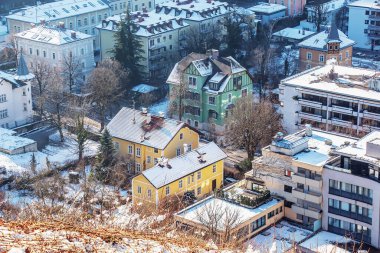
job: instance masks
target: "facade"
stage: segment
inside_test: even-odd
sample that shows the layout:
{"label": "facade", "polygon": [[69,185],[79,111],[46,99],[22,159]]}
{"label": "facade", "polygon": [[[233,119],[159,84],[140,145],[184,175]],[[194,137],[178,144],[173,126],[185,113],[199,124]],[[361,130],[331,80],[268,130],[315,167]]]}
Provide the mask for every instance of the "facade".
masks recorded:
{"label": "facade", "polygon": [[328,64],[327,65],[314,68],[303,72],[282,80],[279,87],[280,91],[279,99],[281,104],[280,111],[283,116],[283,125],[287,132],[292,133],[296,132],[306,124],[310,124],[315,128],[331,132],[336,132],[348,135],[357,136],[364,136],[367,132],[380,129],[380,76],[376,71],[358,68]]}
{"label": "facade", "polygon": [[355,42],[351,40],[341,31],[337,29],[335,22],[333,22],[329,30],[327,30],[314,35],[298,44],[299,48],[299,67],[301,71],[326,64],[327,60],[334,59],[339,65],[348,66],[352,66],[352,49]]}
{"label": "facade", "polygon": [[196,198],[200,198],[213,192],[219,189],[223,186],[223,180],[224,160],[227,156],[215,143],[211,142],[201,147],[171,159],[163,158],[153,167],[144,171],[132,180],[132,197],[134,205],[141,202],[157,206],[166,198],[177,196],[182,196],[186,193],[191,192]]}
{"label": "facade", "polygon": [[[184,38],[186,30],[189,25],[182,20],[170,15],[165,15],[151,11],[152,12],[136,13],[131,13],[132,20],[138,25],[138,30],[134,32],[142,45],[142,50],[145,52],[141,55],[144,59],[140,63],[145,78],[163,78],[167,76],[173,66],[172,63],[179,59],[180,47],[179,48],[180,41]],[[112,56],[110,51],[114,46],[114,35],[118,28],[118,24],[122,17],[117,15],[102,21],[101,25],[98,26],[100,36],[101,50],[101,59],[105,59]]]}
{"label": "facade", "polygon": [[286,13],[287,16],[295,16],[302,15],[304,11],[304,8],[306,4],[306,0],[290,1],[292,0],[270,0],[269,3],[274,4],[280,4],[286,7],[287,8]]}
{"label": "facade", "polygon": [[191,53],[176,64],[169,76],[167,82],[170,87],[170,95],[173,105],[180,106],[176,92],[181,85],[186,85],[187,90],[185,98],[183,101],[184,111],[182,119],[192,126],[196,128],[208,131],[216,131],[216,133],[223,133],[225,118],[228,117],[228,111],[232,109],[237,99],[252,94],[253,90],[253,81],[247,70],[243,67],[232,57],[219,57],[219,50],[209,50],[207,54],[203,54]]}
{"label": "facade", "polygon": [[[221,194],[209,197],[190,206],[176,213],[174,217],[177,228],[186,231],[187,233],[202,234],[210,230],[206,229],[213,225],[215,226],[216,238],[216,242],[222,242],[229,239],[239,242],[245,241],[251,238],[255,235],[278,223],[284,216],[284,200],[269,195],[263,200],[257,200],[261,196],[259,192],[245,191],[243,179],[240,184],[238,183],[230,187],[223,189]],[[246,200],[250,199],[253,203],[239,201],[240,196]],[[218,221],[212,221],[213,217],[218,217]]]}
{"label": "facade", "polygon": [[[35,4],[35,0],[2,0],[0,3],[0,16],[4,15],[8,15],[9,13],[10,12],[14,10],[23,8],[27,5],[31,5]],[[40,1],[45,3],[48,2],[52,2],[52,0],[43,0],[45,1]]]}
{"label": "facade", "polygon": [[12,34],[15,33],[19,33],[31,29],[33,24],[36,26],[42,23],[47,23],[51,26],[57,26],[61,21],[68,29],[87,34],[94,35],[93,40],[94,45],[93,46],[97,51],[99,48],[98,37],[96,33],[95,28],[102,20],[110,16],[110,7],[102,1],[94,0],[63,0],[61,1],[44,4],[27,8],[21,11],[11,14],[6,17],[7,20],[8,32]]}
{"label": "facade", "polygon": [[260,4],[259,4],[249,8],[249,10],[253,11],[255,14],[257,19],[261,21],[263,25],[264,24],[268,24],[272,21],[279,19],[286,16],[286,14],[287,8],[284,6],[279,4],[267,3],[262,3]]}
{"label": "facade", "polygon": [[34,77],[29,72],[27,66],[25,62],[22,53],[19,58],[19,62],[18,67],[17,74],[11,74],[0,71],[0,82],[1,86],[0,93],[0,127],[9,129],[10,128],[15,128],[31,122],[33,121],[32,101],[31,86],[30,80]]}
{"label": "facade", "polygon": [[151,115],[146,109],[140,111],[124,107],[116,115],[107,126],[107,128],[113,137],[115,147],[119,154],[129,159],[128,168],[129,172],[139,173],[156,165],[161,157],[165,157],[169,159],[180,155],[190,150],[198,148],[199,142],[199,136],[198,132],[183,122],[171,119],[167,119],[162,116]]}
{"label": "facade", "polygon": [[33,65],[43,62],[48,64],[53,68],[60,69],[64,69],[67,62],[72,61],[79,62],[83,76],[83,81],[89,75],[95,66],[93,43],[93,36],[71,30],[65,28],[62,22],[58,26],[54,27],[43,25],[15,34],[16,43],[19,51],[23,51],[25,60],[29,68],[33,68]]}
{"label": "facade", "polygon": [[377,248],[380,248],[380,242],[379,235],[380,231],[379,212],[380,208],[378,199],[380,198],[380,183],[379,179],[380,159],[380,131],[374,131],[364,137],[349,145],[344,145],[333,150],[334,157],[324,166],[324,170],[322,175],[323,181],[323,229],[342,235],[350,235],[353,239],[367,243]]}
{"label": "facade", "polygon": [[119,15],[126,12],[129,7],[130,10],[131,6],[131,0],[101,0],[104,2],[108,4],[110,8],[110,16]]}
{"label": "facade", "polygon": [[350,143],[354,143],[354,139],[348,138],[325,132],[313,130],[309,125],[306,129],[284,137],[282,133],[277,134],[270,145],[262,149],[263,156],[258,158],[253,161],[253,170],[245,174],[249,189],[261,188],[268,189],[272,195],[281,197],[285,199],[285,217],[292,220],[300,223],[307,228],[315,232],[322,227],[323,193],[323,184],[322,180],[323,168],[325,164],[331,157],[330,152],[336,147]]}
{"label": "facade", "polygon": [[354,39],[357,43],[355,46],[362,49],[375,50],[380,50],[380,2],[373,0],[360,0],[352,2],[348,5],[349,11],[348,34],[350,38]]}

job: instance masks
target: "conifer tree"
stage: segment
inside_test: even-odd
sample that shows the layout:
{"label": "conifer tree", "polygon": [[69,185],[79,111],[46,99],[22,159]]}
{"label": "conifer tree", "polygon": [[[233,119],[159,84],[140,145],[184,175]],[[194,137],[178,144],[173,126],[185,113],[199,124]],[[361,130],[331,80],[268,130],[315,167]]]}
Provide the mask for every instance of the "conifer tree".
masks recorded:
{"label": "conifer tree", "polygon": [[112,138],[107,128],[106,128],[102,135],[100,139],[100,144],[99,151],[97,159],[97,164],[95,170],[96,178],[101,181],[105,180],[109,171],[109,168],[113,165],[114,161],[115,150],[113,145]]}
{"label": "conifer tree", "polygon": [[37,174],[37,163],[36,158],[34,153],[32,153],[30,164],[31,172],[32,170],[33,174]]}
{"label": "conifer tree", "polygon": [[142,77],[141,74],[141,70],[143,66],[139,63],[145,58],[142,56],[144,52],[141,41],[136,37],[135,33],[138,29],[136,25],[133,21],[129,11],[127,11],[125,18],[121,18],[117,31],[114,35],[115,41],[115,45],[111,52],[115,60],[119,61],[125,69],[129,70],[129,79],[132,84],[136,84],[140,82]]}

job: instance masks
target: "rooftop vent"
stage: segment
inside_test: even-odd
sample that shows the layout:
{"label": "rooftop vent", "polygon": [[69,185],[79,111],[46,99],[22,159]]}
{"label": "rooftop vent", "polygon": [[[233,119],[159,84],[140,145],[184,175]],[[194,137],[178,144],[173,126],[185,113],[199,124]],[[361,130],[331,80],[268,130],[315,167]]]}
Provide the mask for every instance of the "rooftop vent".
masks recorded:
{"label": "rooftop vent", "polygon": [[143,115],[147,115],[148,111],[147,112],[147,108],[143,107],[142,109],[142,113]]}
{"label": "rooftop vent", "polygon": [[64,29],[65,27],[65,23],[61,21],[58,23],[58,27],[61,29]]}
{"label": "rooftop vent", "polygon": [[380,138],[376,138],[372,140],[367,142],[366,147],[366,155],[375,158],[380,159]]}
{"label": "rooftop vent", "polygon": [[306,124],[305,127],[305,135],[309,137],[313,136],[312,135],[312,128],[310,124]]}
{"label": "rooftop vent", "polygon": [[281,132],[277,132],[275,136],[274,137],[275,142],[276,141],[280,141],[283,140],[284,134]]}
{"label": "rooftop vent", "polygon": [[327,145],[332,146],[332,140],[330,139],[325,139],[324,143]]}

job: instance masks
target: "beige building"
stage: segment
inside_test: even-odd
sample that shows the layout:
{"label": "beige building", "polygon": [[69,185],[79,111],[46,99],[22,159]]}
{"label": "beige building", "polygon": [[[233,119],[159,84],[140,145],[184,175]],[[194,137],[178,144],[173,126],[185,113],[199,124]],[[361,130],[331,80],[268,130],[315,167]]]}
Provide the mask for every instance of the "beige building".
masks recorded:
{"label": "beige building", "polygon": [[253,161],[253,170],[245,174],[249,189],[260,188],[268,189],[273,194],[285,198],[285,217],[300,223],[309,229],[315,231],[321,228],[322,222],[322,177],[323,167],[330,158],[330,151],[336,147],[355,140],[321,131],[312,130],[309,125],[305,130],[284,137],[281,132],[277,134],[270,145],[262,149],[263,156]]}
{"label": "beige building", "polygon": [[110,16],[110,7],[105,2],[96,0],[64,0],[55,2],[29,7],[21,11],[6,16],[9,33],[19,33],[31,29],[33,24],[38,25],[45,22],[52,26],[57,25],[62,21],[68,29],[73,30],[87,34],[96,35],[93,39],[94,49],[99,49],[99,45],[97,41],[98,38],[95,27],[104,19]]}

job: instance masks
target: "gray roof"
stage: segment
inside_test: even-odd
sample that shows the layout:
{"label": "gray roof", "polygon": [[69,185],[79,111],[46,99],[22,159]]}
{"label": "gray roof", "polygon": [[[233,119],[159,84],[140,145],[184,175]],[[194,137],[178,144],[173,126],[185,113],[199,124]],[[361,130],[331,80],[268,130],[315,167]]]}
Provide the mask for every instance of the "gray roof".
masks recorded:
{"label": "gray roof", "polygon": [[329,32],[327,39],[329,42],[334,41],[341,42],[338,30],[336,24],[335,19],[333,19],[332,22]]}
{"label": "gray roof", "polygon": [[[210,143],[177,157],[168,160],[168,164],[171,167],[157,165],[141,173],[152,183],[155,188],[159,188],[195,172],[216,162],[226,158],[227,156],[214,142],[210,142]],[[198,156],[203,153],[202,160],[205,162],[200,162]]]}
{"label": "gray roof", "polygon": [[111,121],[107,126],[107,128],[112,136],[121,139],[160,149],[164,149],[178,132],[182,128],[187,125],[185,123],[177,120],[163,118],[155,115],[151,115],[151,120],[149,124],[146,123],[149,118],[149,114],[144,115],[141,111],[123,107]]}
{"label": "gray roof", "polygon": [[17,71],[17,75],[20,76],[27,76],[29,73],[29,71],[26,63],[23,56],[23,55],[22,51],[19,58],[19,61]]}
{"label": "gray roof", "polygon": [[291,149],[307,142],[308,142],[308,138],[294,135],[287,135],[281,140],[273,140],[272,145],[282,148]]}
{"label": "gray roof", "polygon": [[[335,40],[340,42],[340,48],[344,48],[355,45],[355,41],[354,41],[350,39],[341,31],[337,29],[335,32],[330,33],[330,31],[326,30],[314,35],[299,43],[298,46],[302,48],[308,48],[320,50],[327,50],[327,42]],[[330,36],[336,39],[329,39]]]}
{"label": "gray roof", "polygon": [[14,76],[10,74],[6,73],[2,71],[0,71],[0,83],[2,83],[2,79],[3,80],[11,84],[12,85],[12,89],[21,88],[19,87],[25,86],[28,84],[19,79],[16,79],[17,76]]}

